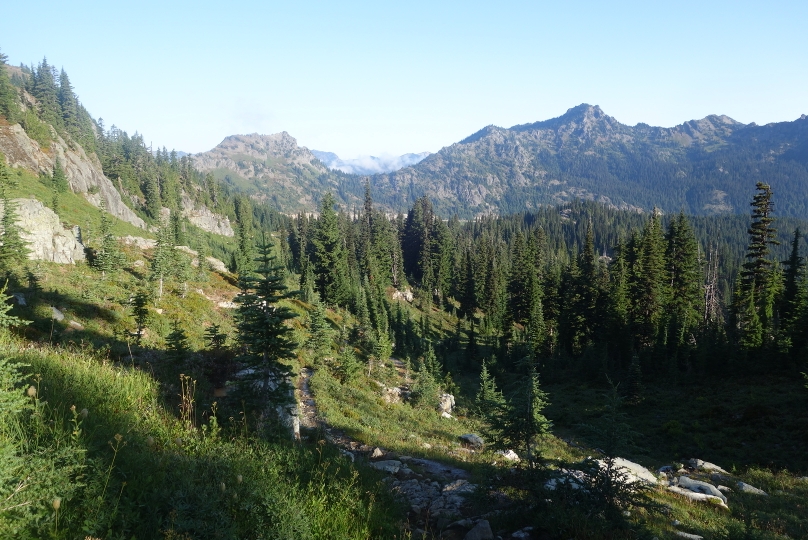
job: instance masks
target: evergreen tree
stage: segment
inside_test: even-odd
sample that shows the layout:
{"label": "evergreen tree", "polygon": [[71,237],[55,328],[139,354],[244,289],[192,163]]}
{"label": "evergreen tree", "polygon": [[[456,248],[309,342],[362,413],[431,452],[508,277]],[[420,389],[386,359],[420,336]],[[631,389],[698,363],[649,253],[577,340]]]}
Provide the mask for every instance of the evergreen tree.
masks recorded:
{"label": "evergreen tree", "polygon": [[525,376],[509,400],[505,409],[499,416],[497,424],[491,427],[494,436],[492,442],[494,447],[502,449],[517,448],[523,451],[530,466],[534,466],[536,458],[534,453],[537,438],[549,432],[551,424],[541,412],[548,405],[547,394],[540,388],[538,373],[533,362],[529,363],[527,378]]}
{"label": "evergreen tree", "polygon": [[174,320],[172,324],[172,332],[166,337],[166,352],[165,356],[174,367],[180,367],[187,359],[190,348],[188,342],[187,336],[184,330],[180,325],[179,320]]}
{"label": "evergreen tree", "polygon": [[13,307],[9,302],[12,297],[6,294],[8,284],[8,280],[6,280],[2,288],[0,288],[0,330],[15,327],[26,325],[30,322],[22,319],[9,313]]}
{"label": "evergreen tree", "polygon": [[11,200],[4,188],[2,196],[2,218],[0,218],[0,276],[5,279],[15,276],[22,270],[29,251],[26,241],[22,238],[20,228],[17,223],[18,219],[15,201]]}
{"label": "evergreen tree", "polygon": [[784,282],[782,299],[780,307],[780,313],[785,324],[789,325],[793,318],[797,305],[799,297],[799,290],[805,274],[805,258],[800,255],[800,240],[802,236],[800,229],[796,228],[791,245],[791,250],[789,258],[782,263],[787,266],[784,272]]}
{"label": "evergreen tree", "polygon": [[499,418],[506,406],[506,401],[501,392],[497,388],[495,379],[488,371],[487,363],[483,361],[480,375],[480,379],[478,391],[475,398],[475,405],[478,412],[489,424],[495,425],[499,422]]}
{"label": "evergreen tree", "polygon": [[101,245],[95,252],[93,263],[94,267],[100,271],[104,277],[107,272],[111,272],[119,268],[125,259],[119,248],[117,238],[111,233],[112,223],[111,216],[106,212],[102,203],[101,221],[100,228]]}
{"label": "evergreen tree", "polygon": [[216,324],[211,324],[206,331],[204,337],[206,345],[209,350],[216,351],[224,349],[227,341],[227,334],[221,332],[221,326]]}
{"label": "evergreen tree", "polygon": [[240,275],[239,280],[240,293],[236,298],[237,307],[236,324],[241,351],[238,360],[249,374],[242,381],[242,386],[255,385],[260,390],[262,398],[274,405],[287,405],[290,401],[290,388],[287,379],[290,375],[289,368],[281,362],[294,356],[295,344],[291,336],[293,330],[285,323],[296,316],[289,308],[277,305],[279,301],[288,297],[287,288],[283,283],[283,268],[275,264],[275,258],[272,254],[272,247],[266,237],[262,235],[262,241],[258,248],[257,267],[254,275]]}
{"label": "evergreen tree", "polygon": [[136,342],[137,346],[140,346],[150,315],[148,307],[148,295],[143,291],[139,291],[133,298],[131,303],[132,307],[132,315],[134,319],[136,327]]}
{"label": "evergreen tree", "polygon": [[[695,330],[702,318],[703,306],[702,279],[697,242],[685,214],[681,213],[670,222],[668,230],[666,258],[669,279],[670,295],[667,310],[668,328],[667,335],[669,350],[674,354],[686,354],[681,350],[695,337]],[[685,359],[679,358],[679,367],[686,367]]]}
{"label": "evergreen tree", "polygon": [[776,239],[776,231],[773,227],[773,210],[772,191],[769,185],[759,182],[756,185],[757,192],[752,199],[752,222],[748,230],[749,240],[746,256],[747,261],[743,265],[733,301],[733,310],[735,318],[735,327],[739,334],[739,343],[746,350],[758,348],[765,344],[774,330],[773,310],[774,304],[774,294],[777,283],[772,269],[774,262],[768,258],[771,246],[780,244]]}
{"label": "evergreen tree", "polygon": [[175,269],[176,257],[176,252],[173,237],[170,233],[170,229],[164,224],[157,230],[157,241],[153,252],[150,271],[150,280],[158,282],[157,298],[161,300],[164,290],[164,281],[172,276]]}
{"label": "evergreen tree", "polygon": [[0,52],[0,115],[4,116],[12,124],[18,111],[17,100],[17,91],[12,84],[7,71],[6,66],[7,56]]}
{"label": "evergreen tree", "polygon": [[323,199],[314,237],[312,241],[314,246],[314,271],[316,289],[324,303],[333,305],[346,306],[350,297],[348,278],[347,253],[340,230],[336,212],[334,210],[335,201],[331,194],[327,193]]}
{"label": "evergreen tree", "polygon": [[331,351],[332,333],[326,314],[325,307],[318,301],[310,313],[309,331],[311,335],[306,345],[313,353],[315,362],[319,361]]}

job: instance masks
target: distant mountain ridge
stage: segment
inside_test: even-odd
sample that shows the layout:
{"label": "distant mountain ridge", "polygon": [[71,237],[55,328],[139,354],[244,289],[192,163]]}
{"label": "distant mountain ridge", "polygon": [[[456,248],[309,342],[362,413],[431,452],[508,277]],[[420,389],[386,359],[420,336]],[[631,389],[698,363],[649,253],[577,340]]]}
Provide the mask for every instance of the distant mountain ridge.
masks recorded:
{"label": "distant mountain ridge", "polygon": [[415,165],[431,154],[429,152],[413,153],[409,153],[398,156],[363,156],[353,159],[341,159],[336,153],[311,150],[314,155],[330,169],[337,170],[350,174],[365,175],[370,175],[393,172],[408,166]]}
{"label": "distant mountain ridge", "polygon": [[[505,128],[490,125],[404,169],[370,176],[374,200],[392,211],[405,211],[421,195],[428,195],[442,215],[468,218],[480,215],[520,212],[580,198],[599,201],[612,207],[648,211],[656,206],[668,213],[682,211],[696,215],[748,212],[748,203],[757,180],[773,185],[778,214],[808,219],[808,118],[804,115],[794,121],[764,125],[744,124],[722,115],[712,115],[669,128],[655,127],[642,123],[628,127],[593,105],[582,104],[553,119]],[[317,203],[327,190],[351,207],[361,200],[365,177],[327,168],[328,155],[319,158],[286,133],[271,135],[242,135],[229,137],[213,150],[194,156],[196,166],[255,191],[255,196],[275,200],[282,211],[316,210]]]}

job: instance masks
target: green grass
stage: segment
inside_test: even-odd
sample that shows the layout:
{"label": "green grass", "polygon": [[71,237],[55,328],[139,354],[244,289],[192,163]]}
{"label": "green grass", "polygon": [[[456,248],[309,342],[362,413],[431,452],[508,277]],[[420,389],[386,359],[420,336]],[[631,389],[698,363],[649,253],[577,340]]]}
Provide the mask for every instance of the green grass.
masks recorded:
{"label": "green grass", "polygon": [[[62,222],[70,226],[76,225],[81,228],[85,238],[92,238],[95,233],[100,230],[101,210],[92,205],[81,195],[68,191],[59,194],[58,201],[58,214]],[[41,182],[37,176],[26,170],[17,168],[10,171],[17,185],[10,190],[10,197],[15,198],[35,198],[50,208],[53,197],[53,191],[50,185]],[[118,236],[131,235],[152,238],[152,234],[145,230],[113,217],[112,233]]]}
{"label": "green grass", "polygon": [[[1,537],[110,538],[393,538],[400,535],[397,510],[373,475],[365,477],[335,451],[319,446],[302,447],[280,442],[271,444],[255,436],[243,422],[209,417],[198,425],[180,420],[175,411],[160,404],[158,383],[145,373],[116,365],[92,353],[45,347],[31,349],[24,343],[4,336],[0,341],[0,403],[7,405],[0,420],[0,533]],[[25,376],[15,376],[9,364],[19,364]],[[36,387],[36,397],[25,397],[29,383]]]}

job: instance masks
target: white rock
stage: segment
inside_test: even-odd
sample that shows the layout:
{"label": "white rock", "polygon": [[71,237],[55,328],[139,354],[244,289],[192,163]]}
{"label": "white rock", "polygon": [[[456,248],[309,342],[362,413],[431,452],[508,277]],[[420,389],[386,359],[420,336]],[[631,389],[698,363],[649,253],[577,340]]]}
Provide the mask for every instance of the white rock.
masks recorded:
{"label": "white rock", "polygon": [[[614,459],[614,466],[622,470],[627,476],[627,480],[631,483],[639,481],[654,485],[658,484],[659,480],[656,475],[643,466],[623,458],[618,457]],[[606,466],[605,461],[601,460],[597,460],[602,469]]]}
{"label": "white rock", "polygon": [[721,498],[711,495],[695,492],[676,486],[668,486],[667,489],[672,492],[683,496],[694,501],[704,501],[712,503],[722,507],[728,509],[725,503]]}
{"label": "white rock", "polygon": [[72,328],[76,329],[77,330],[83,330],[84,328],[82,324],[75,320],[70,320],[68,324]]}
{"label": "white rock", "polygon": [[698,470],[702,470],[718,472],[726,474],[730,474],[722,468],[712,463],[701,460],[699,459],[693,458],[689,460],[689,465],[693,468]]}
{"label": "white rock", "polygon": [[228,270],[225,264],[220,260],[214,257],[208,256],[206,259],[211,269],[217,272],[222,273],[227,273]]}
{"label": "white rock", "polygon": [[378,447],[375,447],[372,451],[370,457],[372,459],[376,459],[380,458],[384,456],[384,452]]}
{"label": "white rock", "polygon": [[454,417],[452,415],[445,411],[444,411],[439,415],[443,418],[448,419],[453,419]]}
{"label": "white rock", "polygon": [[53,306],[51,306],[52,316],[52,318],[59,322],[63,321],[65,317],[63,313],[60,310]]}
{"label": "white rock", "polygon": [[222,302],[218,302],[218,306],[221,308],[228,309],[234,309],[238,307],[236,303],[232,302],[224,301]]}
{"label": "white rock", "polygon": [[679,536],[679,537],[691,540],[703,540],[703,537],[695,534],[692,534],[681,531],[674,531],[674,535]]}
{"label": "white rock", "polygon": [[453,395],[448,393],[443,393],[439,399],[438,410],[442,412],[452,413],[455,405],[455,399]]}
{"label": "white rock", "polygon": [[767,496],[768,494],[764,491],[760,489],[745,483],[741,481],[738,482],[738,487],[741,492],[751,494]]}
{"label": "white rock", "polygon": [[140,249],[153,249],[156,245],[156,240],[137,236],[128,235],[124,237],[120,237],[120,239],[125,245],[138,247]]}
{"label": "white rock", "polygon": [[509,461],[516,462],[520,461],[519,456],[512,450],[510,449],[506,451],[500,450],[495,453],[500,456]]}
{"label": "white rock", "polygon": [[[80,241],[80,230],[67,230],[62,226],[59,216],[49,208],[45,207],[43,203],[35,199],[18,198],[12,200],[15,205],[18,218],[16,222],[20,229],[20,236],[26,243],[29,251],[28,258],[32,260],[41,260],[64,264],[72,264],[85,259],[84,247]],[[0,200],[0,215],[4,211]]]}
{"label": "white rock", "polygon": [[710,495],[720,498],[725,504],[727,501],[726,496],[713,485],[702,481],[692,479],[686,476],[680,476],[678,479],[678,486],[694,492]]}
{"label": "white rock", "polygon": [[199,207],[195,207],[194,203],[184,190],[181,195],[182,213],[192,224],[203,230],[224,236],[233,237],[234,233],[228,217],[217,214],[208,209],[204,204]]}

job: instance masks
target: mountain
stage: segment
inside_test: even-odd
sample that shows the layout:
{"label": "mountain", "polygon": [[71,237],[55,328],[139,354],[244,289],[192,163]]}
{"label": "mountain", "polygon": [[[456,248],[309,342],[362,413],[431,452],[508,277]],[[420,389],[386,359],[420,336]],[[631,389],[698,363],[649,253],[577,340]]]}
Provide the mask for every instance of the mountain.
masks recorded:
{"label": "mountain", "polygon": [[[286,132],[269,135],[252,134],[228,136],[212,150],[194,155],[192,159],[196,168],[238,188],[252,192],[254,197],[272,202],[280,209],[286,212],[315,210],[321,196],[328,191],[340,193],[340,179],[346,175],[338,171],[329,170],[311,151],[298,145],[296,140]],[[344,203],[351,199],[347,193],[340,197]]]}
{"label": "mountain", "polygon": [[324,164],[330,169],[338,170],[349,174],[370,175],[393,172],[408,166],[415,165],[431,154],[429,152],[415,153],[409,153],[399,156],[384,156],[380,157],[372,156],[362,156],[358,158],[345,160],[341,159],[334,153],[315,150],[310,151]]}
{"label": "mountain", "polygon": [[[805,115],[794,121],[764,125],[744,124],[725,116],[713,115],[669,128],[640,124],[629,126],[604,113],[599,107],[582,103],[558,118],[506,128],[489,126],[401,170],[369,176],[375,201],[393,211],[406,211],[418,197],[428,194],[441,214],[469,218],[478,215],[519,212],[580,198],[599,201],[617,208],[649,211],[656,206],[668,213],[681,210],[694,215],[746,213],[756,181],[768,182],[774,188],[777,214],[808,219],[808,119]],[[361,199],[366,177],[328,168],[340,159],[334,153],[314,152],[301,146],[286,132],[273,135],[237,135],[228,137],[213,150],[194,156],[196,167],[230,183],[248,189],[285,211],[314,210],[325,191],[332,191],[341,202],[352,205]]]}
{"label": "mountain", "polygon": [[489,126],[455,144],[448,146],[412,167],[373,178],[373,191],[400,208],[422,193],[430,196],[444,215],[470,216],[491,213],[510,213],[578,198],[596,200],[620,208],[649,210],[656,206],[669,213],[682,209],[692,214],[746,213],[756,181],[771,183],[775,193],[778,214],[808,218],[808,119],[804,115],[796,121],[765,125],[743,124],[728,117],[713,115],[669,128],[622,124],[602,111],[600,107],[583,104],[554,119],[507,128]]}

